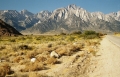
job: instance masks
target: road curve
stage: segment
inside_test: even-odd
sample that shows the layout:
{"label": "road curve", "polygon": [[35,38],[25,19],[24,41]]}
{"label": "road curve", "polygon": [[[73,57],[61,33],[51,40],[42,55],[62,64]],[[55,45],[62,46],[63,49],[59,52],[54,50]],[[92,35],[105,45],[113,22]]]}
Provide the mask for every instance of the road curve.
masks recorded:
{"label": "road curve", "polygon": [[112,35],[107,35],[106,38],[114,44],[118,46],[119,48],[120,46],[120,37],[119,37]]}

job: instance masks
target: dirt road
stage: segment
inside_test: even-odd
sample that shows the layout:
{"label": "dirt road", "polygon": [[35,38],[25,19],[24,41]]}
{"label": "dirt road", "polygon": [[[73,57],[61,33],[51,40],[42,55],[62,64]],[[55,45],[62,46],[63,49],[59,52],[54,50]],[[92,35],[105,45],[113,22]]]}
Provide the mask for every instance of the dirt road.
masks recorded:
{"label": "dirt road", "polygon": [[112,37],[114,36],[109,36],[107,35],[101,42],[100,49],[97,54],[95,58],[94,56],[92,59],[91,65],[89,69],[90,70],[92,71],[89,73],[89,77],[120,77],[120,45],[119,47],[120,43],[120,38]]}

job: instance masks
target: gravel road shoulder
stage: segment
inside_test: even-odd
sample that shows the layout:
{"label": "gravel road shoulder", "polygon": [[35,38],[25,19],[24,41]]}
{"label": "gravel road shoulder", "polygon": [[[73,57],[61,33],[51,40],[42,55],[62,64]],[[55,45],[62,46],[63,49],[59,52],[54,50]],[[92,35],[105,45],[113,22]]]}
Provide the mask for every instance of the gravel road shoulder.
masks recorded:
{"label": "gravel road shoulder", "polygon": [[95,57],[92,58],[91,64],[89,68],[90,71],[91,69],[91,72],[89,72],[89,77],[120,77],[120,48],[111,42],[105,37],[101,42],[100,49]]}

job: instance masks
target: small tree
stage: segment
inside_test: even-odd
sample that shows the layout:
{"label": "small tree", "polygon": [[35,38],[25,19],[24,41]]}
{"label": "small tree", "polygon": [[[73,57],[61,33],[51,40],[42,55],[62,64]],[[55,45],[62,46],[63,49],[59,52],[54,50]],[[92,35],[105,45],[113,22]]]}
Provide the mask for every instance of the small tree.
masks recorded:
{"label": "small tree", "polygon": [[97,33],[94,31],[84,31],[83,36],[85,39],[90,39],[99,38],[99,33]]}
{"label": "small tree", "polygon": [[94,31],[84,31],[84,33],[82,34],[87,35],[92,35],[97,33]]}

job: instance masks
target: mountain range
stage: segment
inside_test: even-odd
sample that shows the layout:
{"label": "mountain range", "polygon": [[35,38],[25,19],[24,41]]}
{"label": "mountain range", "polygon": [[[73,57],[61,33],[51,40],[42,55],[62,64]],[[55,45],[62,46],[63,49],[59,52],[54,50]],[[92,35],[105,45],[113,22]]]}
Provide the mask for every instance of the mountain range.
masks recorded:
{"label": "mountain range", "polygon": [[16,29],[22,33],[34,34],[49,33],[59,33],[63,32],[68,33],[75,31],[93,30],[99,32],[108,32],[106,33],[113,32],[119,32],[120,30],[120,11],[107,14],[105,14],[101,12],[89,12],[86,10],[80,7],[73,4],[71,5],[66,6],[68,7],[59,8],[51,12],[49,11],[42,11],[36,14],[34,14],[26,10],[23,10],[19,12],[15,10],[0,10],[0,19],[1,19],[7,23],[11,25]]}

